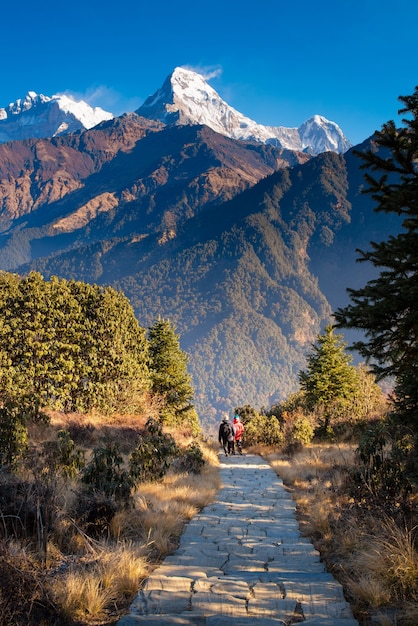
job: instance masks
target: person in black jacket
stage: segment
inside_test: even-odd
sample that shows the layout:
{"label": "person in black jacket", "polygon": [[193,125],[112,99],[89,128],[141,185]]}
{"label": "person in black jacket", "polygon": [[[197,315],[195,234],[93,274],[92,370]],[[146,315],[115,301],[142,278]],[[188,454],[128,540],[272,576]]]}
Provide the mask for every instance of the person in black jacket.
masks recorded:
{"label": "person in black jacket", "polygon": [[219,434],[218,436],[219,442],[222,446],[226,456],[235,453],[234,446],[234,435],[235,437],[234,429],[232,425],[229,421],[228,415],[224,415],[222,419],[221,423],[219,427]]}

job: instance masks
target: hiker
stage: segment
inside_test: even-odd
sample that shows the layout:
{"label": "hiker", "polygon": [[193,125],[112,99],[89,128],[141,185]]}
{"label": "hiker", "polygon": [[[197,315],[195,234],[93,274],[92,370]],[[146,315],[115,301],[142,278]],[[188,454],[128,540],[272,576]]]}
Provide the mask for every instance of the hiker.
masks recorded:
{"label": "hiker", "polygon": [[219,442],[222,446],[226,456],[230,454],[235,454],[234,445],[234,439],[235,435],[233,427],[229,421],[229,415],[224,415],[222,419],[221,423],[219,427],[219,434],[218,436]]}
{"label": "hiker", "polygon": [[243,424],[242,423],[238,414],[235,414],[233,422],[234,429],[235,435],[235,441],[239,454],[242,455],[242,439],[245,429]]}

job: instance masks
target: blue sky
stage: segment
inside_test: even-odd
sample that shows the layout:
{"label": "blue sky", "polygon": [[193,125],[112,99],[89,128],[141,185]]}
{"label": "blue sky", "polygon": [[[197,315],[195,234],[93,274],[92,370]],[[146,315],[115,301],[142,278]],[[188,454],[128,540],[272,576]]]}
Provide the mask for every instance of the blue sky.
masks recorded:
{"label": "blue sky", "polygon": [[70,93],[116,114],[135,109],[160,87],[167,75],[178,65],[216,74],[209,82],[228,103],[245,115],[263,124],[297,127],[313,114],[320,114],[337,123],[354,144],[359,143],[390,119],[397,120],[398,96],[411,94],[418,83],[418,3],[414,0],[254,0],[212,0],[206,3],[195,0],[161,0],[157,2],[137,0],[72,0],[68,2],[22,0],[18,3],[5,3],[1,11],[1,38],[0,108],[23,96],[30,90],[50,96],[56,93]]}

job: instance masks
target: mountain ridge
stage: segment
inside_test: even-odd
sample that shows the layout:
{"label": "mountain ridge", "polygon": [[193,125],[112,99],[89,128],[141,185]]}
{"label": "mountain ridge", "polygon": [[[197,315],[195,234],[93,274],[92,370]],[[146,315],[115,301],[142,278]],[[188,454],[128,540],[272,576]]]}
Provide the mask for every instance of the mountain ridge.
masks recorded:
{"label": "mountain ridge", "polygon": [[136,112],[140,115],[166,123],[193,124],[206,124],[215,131],[235,139],[265,143],[269,143],[278,147],[298,151],[308,151],[311,155],[330,150],[340,153],[346,152],[351,146],[338,125],[319,115],[314,115],[297,128],[274,127],[261,125],[242,114],[226,103],[201,75],[191,70],[178,67],[166,78],[161,88],[148,98]]}
{"label": "mountain ridge", "polygon": [[[305,151],[312,155],[331,150],[340,153],[347,151],[352,145],[337,124],[319,115],[314,115],[303,123],[299,128],[288,128],[281,126],[264,126],[245,116],[226,103],[199,73],[178,66],[165,80],[161,88],[153,95],[148,97],[136,113],[141,116],[166,124],[179,124],[206,125],[222,135],[243,141],[270,144],[280,148],[301,152]],[[57,94],[51,97],[29,91],[25,97],[0,109],[0,143],[33,138],[50,138],[90,129],[103,122],[114,118],[113,114],[98,107],[94,108],[82,100],[76,101],[73,97],[63,94]]]}
{"label": "mountain ridge", "polygon": [[[174,236],[162,239],[163,230],[155,229],[146,236],[111,237],[33,260],[20,271],[36,270],[47,276],[55,275],[113,285],[128,296],[141,323],[148,327],[158,315],[169,317],[179,331],[183,347],[190,356],[190,367],[196,390],[196,404],[204,420],[214,421],[219,410],[231,410],[238,405],[249,403],[257,407],[266,406],[284,398],[296,388],[298,371],[304,366],[305,355],[323,326],[331,320],[332,308],[329,301],[337,276],[348,275],[352,281],[365,271],[356,269],[351,223],[363,222],[363,230],[358,240],[363,242],[376,223],[370,200],[361,195],[354,206],[351,201],[359,190],[349,188],[352,183],[357,187],[360,166],[350,152],[346,155],[324,153],[301,164],[273,172],[226,202],[211,205],[180,223]],[[348,241],[344,236],[345,231],[350,232]],[[314,261],[322,255],[321,263]],[[327,258],[331,261],[332,276]]]}
{"label": "mountain ridge", "polygon": [[[204,124],[178,124],[149,119],[134,112],[102,122],[93,128],[51,138],[20,140],[0,145],[0,269],[26,274],[33,269],[44,275],[114,286],[127,295],[142,326],[147,328],[160,316],[170,318],[180,335],[183,349],[189,354],[197,407],[203,423],[216,420],[218,412],[246,404],[261,407],[282,400],[297,388],[297,372],[305,366],[305,353],[346,296],[343,289],[365,279],[366,271],[355,262],[356,248],[368,247],[369,235],[378,241],[397,227],[389,220],[375,217],[371,198],[362,194],[361,162],[353,148],[342,154],[327,150],[316,155],[279,148],[272,144],[230,138]],[[358,149],[374,148],[372,137]]]}

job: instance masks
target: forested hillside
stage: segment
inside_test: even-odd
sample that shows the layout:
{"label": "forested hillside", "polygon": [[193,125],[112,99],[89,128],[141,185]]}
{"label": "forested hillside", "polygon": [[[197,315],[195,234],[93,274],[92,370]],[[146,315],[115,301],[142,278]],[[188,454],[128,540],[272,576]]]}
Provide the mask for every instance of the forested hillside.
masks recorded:
{"label": "forested hillside", "polygon": [[360,285],[367,271],[356,264],[356,247],[364,248],[372,238],[379,240],[396,228],[396,218],[383,220],[374,214],[372,201],[361,193],[364,178],[353,150],[343,155],[327,152],[313,158],[306,154],[228,139],[203,126],[165,126],[132,114],[102,124],[89,131],[50,140],[16,142],[0,146],[0,181],[2,194],[0,268],[24,274],[36,269],[48,280],[52,276],[115,288],[124,293],[133,307],[140,326],[148,329],[159,316],[171,320],[189,359],[198,411],[204,421],[215,422],[218,411],[249,403],[255,407],[267,406],[284,398],[297,387],[297,373],[304,364],[306,352],[318,334],[330,320],[331,311],[347,301],[346,288]]}
{"label": "forested hillside", "polygon": [[[266,406],[288,396],[297,386],[297,373],[304,364],[306,352],[323,326],[330,320],[333,292],[341,294],[345,288],[340,276],[354,277],[357,224],[362,221],[361,242],[374,227],[375,219],[370,201],[358,194],[359,166],[353,159],[327,152],[303,165],[276,172],[230,201],[210,208],[179,225],[174,237],[161,241],[161,232],[142,238],[111,239],[33,262],[31,266],[47,276],[55,274],[111,284],[128,296],[141,323],[147,327],[158,313],[170,317],[181,336],[182,347],[190,354],[190,369],[196,389],[196,404],[204,420],[215,420],[217,410],[247,403]],[[349,201],[355,196],[355,206]]]}

